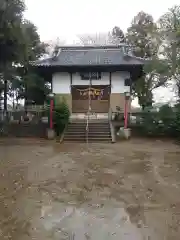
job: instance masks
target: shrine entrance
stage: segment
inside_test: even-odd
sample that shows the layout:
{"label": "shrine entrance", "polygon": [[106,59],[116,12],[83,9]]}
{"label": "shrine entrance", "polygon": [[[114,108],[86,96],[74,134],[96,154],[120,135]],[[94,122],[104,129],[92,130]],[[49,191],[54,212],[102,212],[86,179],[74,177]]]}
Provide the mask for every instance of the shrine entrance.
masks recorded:
{"label": "shrine entrance", "polygon": [[95,85],[89,86],[85,85],[85,86],[80,85],[80,86],[75,85],[71,87],[72,99],[72,112],[75,113],[84,113],[88,111],[90,107],[90,111],[92,112],[99,113],[106,113],[109,111],[110,91],[110,86],[108,85]]}

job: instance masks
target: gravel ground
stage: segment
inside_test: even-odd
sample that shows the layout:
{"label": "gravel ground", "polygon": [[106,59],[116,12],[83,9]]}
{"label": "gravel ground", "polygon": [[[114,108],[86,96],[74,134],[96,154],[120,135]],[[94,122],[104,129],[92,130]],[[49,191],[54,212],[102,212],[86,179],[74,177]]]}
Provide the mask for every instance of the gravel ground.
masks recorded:
{"label": "gravel ground", "polygon": [[21,139],[5,139],[0,141],[0,239],[27,240],[52,240],[69,239],[82,240],[86,239],[101,240],[107,239],[138,240],[179,240],[180,230],[180,146],[174,144],[170,141],[152,141],[140,139],[135,139],[125,142],[121,142],[114,144],[75,144],[62,144],[44,141]]}

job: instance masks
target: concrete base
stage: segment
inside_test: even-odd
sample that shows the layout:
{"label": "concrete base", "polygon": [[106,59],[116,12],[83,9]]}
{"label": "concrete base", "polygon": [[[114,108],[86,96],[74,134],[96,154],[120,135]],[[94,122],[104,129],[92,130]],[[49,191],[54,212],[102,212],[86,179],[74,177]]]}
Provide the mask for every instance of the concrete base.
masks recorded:
{"label": "concrete base", "polygon": [[122,128],[120,128],[119,132],[117,134],[120,138],[128,140],[130,138],[131,134],[131,129],[129,128],[125,129],[123,126]]}
{"label": "concrete base", "polygon": [[47,137],[49,140],[53,140],[55,137],[55,131],[52,129],[47,129]]}
{"label": "concrete base", "polygon": [[125,129],[124,127],[123,131],[125,140],[126,139],[127,140],[130,138],[131,134],[131,129],[129,128]]}

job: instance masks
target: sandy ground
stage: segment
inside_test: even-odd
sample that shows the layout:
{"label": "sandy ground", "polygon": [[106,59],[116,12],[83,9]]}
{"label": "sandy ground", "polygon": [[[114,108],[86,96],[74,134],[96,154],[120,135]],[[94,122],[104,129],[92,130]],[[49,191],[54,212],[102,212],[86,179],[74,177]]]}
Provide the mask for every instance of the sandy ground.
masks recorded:
{"label": "sandy ground", "polygon": [[134,140],[112,144],[91,144],[88,149],[86,144],[63,144],[31,140],[8,139],[10,140],[0,140],[0,239],[27,240],[54,240],[67,239],[82,240],[86,239],[101,240],[107,239],[138,240],[180,240],[180,146],[176,145],[169,141],[160,141]]}

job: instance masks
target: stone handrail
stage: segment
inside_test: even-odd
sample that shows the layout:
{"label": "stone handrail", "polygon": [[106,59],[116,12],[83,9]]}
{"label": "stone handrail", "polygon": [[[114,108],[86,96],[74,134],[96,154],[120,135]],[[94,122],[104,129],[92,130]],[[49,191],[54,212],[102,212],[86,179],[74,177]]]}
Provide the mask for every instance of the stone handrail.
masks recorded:
{"label": "stone handrail", "polygon": [[115,143],[116,142],[116,138],[115,129],[112,122],[112,110],[113,109],[109,108],[108,117],[110,128],[111,135],[112,143]]}

